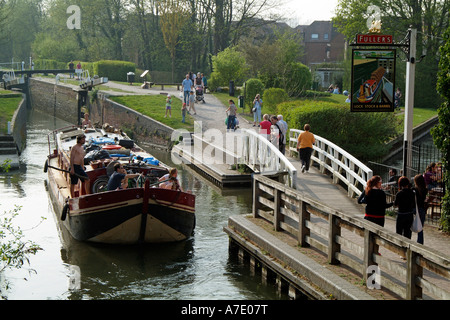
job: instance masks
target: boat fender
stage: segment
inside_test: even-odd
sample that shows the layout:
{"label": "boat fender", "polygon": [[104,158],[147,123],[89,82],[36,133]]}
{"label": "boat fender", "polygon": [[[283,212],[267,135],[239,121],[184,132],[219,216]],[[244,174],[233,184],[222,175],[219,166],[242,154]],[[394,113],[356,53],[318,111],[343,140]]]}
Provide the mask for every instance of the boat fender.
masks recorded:
{"label": "boat fender", "polygon": [[66,219],[68,211],[69,211],[69,205],[70,204],[66,203],[63,208],[62,210],[61,219],[63,222]]}
{"label": "boat fender", "polygon": [[48,159],[47,159],[44,166],[44,173],[47,173],[48,169]]}

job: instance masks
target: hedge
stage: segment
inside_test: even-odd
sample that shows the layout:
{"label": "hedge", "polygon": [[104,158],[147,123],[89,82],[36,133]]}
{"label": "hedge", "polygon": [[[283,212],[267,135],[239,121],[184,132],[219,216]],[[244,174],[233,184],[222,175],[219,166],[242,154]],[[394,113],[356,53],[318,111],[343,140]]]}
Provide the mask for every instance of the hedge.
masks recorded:
{"label": "hedge", "polygon": [[[127,82],[127,73],[131,72],[136,73],[136,65],[133,63],[124,61],[104,60],[93,63],[93,74],[102,77],[106,77],[112,81],[118,81]],[[136,74],[135,77],[136,80]]]}
{"label": "hedge", "polygon": [[307,123],[311,125],[311,132],[316,134],[334,143],[348,152],[361,161],[365,161],[375,159],[384,155],[388,152],[386,144],[390,139],[398,135],[399,121],[391,112],[373,112],[361,113],[351,112],[348,105],[339,105],[329,102],[305,100],[305,101],[298,100],[298,101],[282,103],[277,106],[278,113],[283,114],[284,118],[288,123],[290,128],[295,128],[303,130],[303,126]]}

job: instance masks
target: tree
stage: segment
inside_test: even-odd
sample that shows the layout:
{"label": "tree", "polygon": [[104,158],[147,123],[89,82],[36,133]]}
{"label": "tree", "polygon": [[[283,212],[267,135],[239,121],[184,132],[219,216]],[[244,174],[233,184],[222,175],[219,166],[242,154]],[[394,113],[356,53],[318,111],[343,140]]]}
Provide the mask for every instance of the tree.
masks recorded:
{"label": "tree", "polygon": [[8,0],[0,0],[0,61],[11,61],[11,60],[28,62],[31,55],[31,46],[39,29],[41,23],[42,15],[41,1],[37,0],[26,0],[22,1]]}
{"label": "tree", "polygon": [[170,53],[170,55],[172,62],[172,82],[174,82],[175,59],[176,57],[176,48],[179,42],[179,36],[181,32],[182,28],[189,19],[189,14],[186,8],[187,3],[182,0],[161,0],[158,4],[158,9],[160,16],[160,21],[161,29],[164,39],[165,44]]}
{"label": "tree", "polygon": [[228,86],[230,80],[235,81],[235,83],[242,83],[247,73],[248,68],[245,59],[235,47],[229,47],[224,50],[216,55],[212,57],[213,69],[214,70],[208,83],[211,86]]}
{"label": "tree", "polygon": [[438,74],[437,89],[444,101],[438,110],[439,124],[432,129],[431,131],[435,144],[442,153],[443,177],[443,182],[446,187],[445,190],[446,191],[442,203],[442,211],[440,223],[443,229],[448,232],[450,231],[450,192],[449,188],[450,184],[450,26],[445,32],[440,51],[439,73]]}

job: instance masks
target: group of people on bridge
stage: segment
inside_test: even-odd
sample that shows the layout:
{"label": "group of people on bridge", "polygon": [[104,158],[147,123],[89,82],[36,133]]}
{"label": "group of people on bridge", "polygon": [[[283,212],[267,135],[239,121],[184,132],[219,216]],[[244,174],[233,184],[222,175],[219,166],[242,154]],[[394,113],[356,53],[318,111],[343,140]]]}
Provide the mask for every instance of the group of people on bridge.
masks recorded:
{"label": "group of people on bridge", "polygon": [[[405,176],[398,176],[395,169],[390,170],[389,186],[396,190],[394,201],[388,203],[385,191],[387,187],[382,185],[382,178],[378,175],[373,176],[368,182],[364,190],[358,199],[358,203],[362,204],[366,204],[365,213],[365,219],[384,227],[386,210],[389,206],[397,208],[396,227],[396,233],[411,239],[413,222],[417,214],[422,226],[424,225],[429,202],[429,194],[435,192],[435,189],[439,188],[439,184],[442,179],[442,171],[439,170],[439,164],[431,163],[427,168],[426,173],[414,175],[413,182]],[[417,243],[424,244],[423,229],[417,232]]]}

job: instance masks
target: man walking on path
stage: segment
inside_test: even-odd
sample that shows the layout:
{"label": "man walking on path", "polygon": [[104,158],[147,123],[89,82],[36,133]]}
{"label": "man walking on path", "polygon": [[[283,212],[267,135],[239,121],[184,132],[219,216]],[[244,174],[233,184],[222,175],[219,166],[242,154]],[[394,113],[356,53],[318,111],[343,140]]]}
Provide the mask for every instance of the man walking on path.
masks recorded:
{"label": "man walking on path", "polygon": [[285,155],[286,143],[286,137],[288,129],[288,124],[283,120],[283,116],[282,115],[278,115],[277,117],[278,121],[277,123],[280,128],[281,132],[283,135],[283,140],[281,145],[280,143],[280,152],[284,155]]}
{"label": "man walking on path", "polygon": [[303,174],[306,170],[306,172],[309,170],[310,160],[313,149],[313,144],[315,143],[315,139],[313,134],[309,132],[310,130],[310,125],[305,123],[304,128],[304,132],[301,133],[298,138],[297,145],[297,150],[299,153],[300,160],[302,164],[302,168],[301,170]]}
{"label": "man walking on path", "polygon": [[193,90],[193,83],[191,79],[190,81],[189,74],[186,74],[186,78],[182,81],[182,85],[184,94],[184,103],[189,104],[189,98],[191,90]]}

